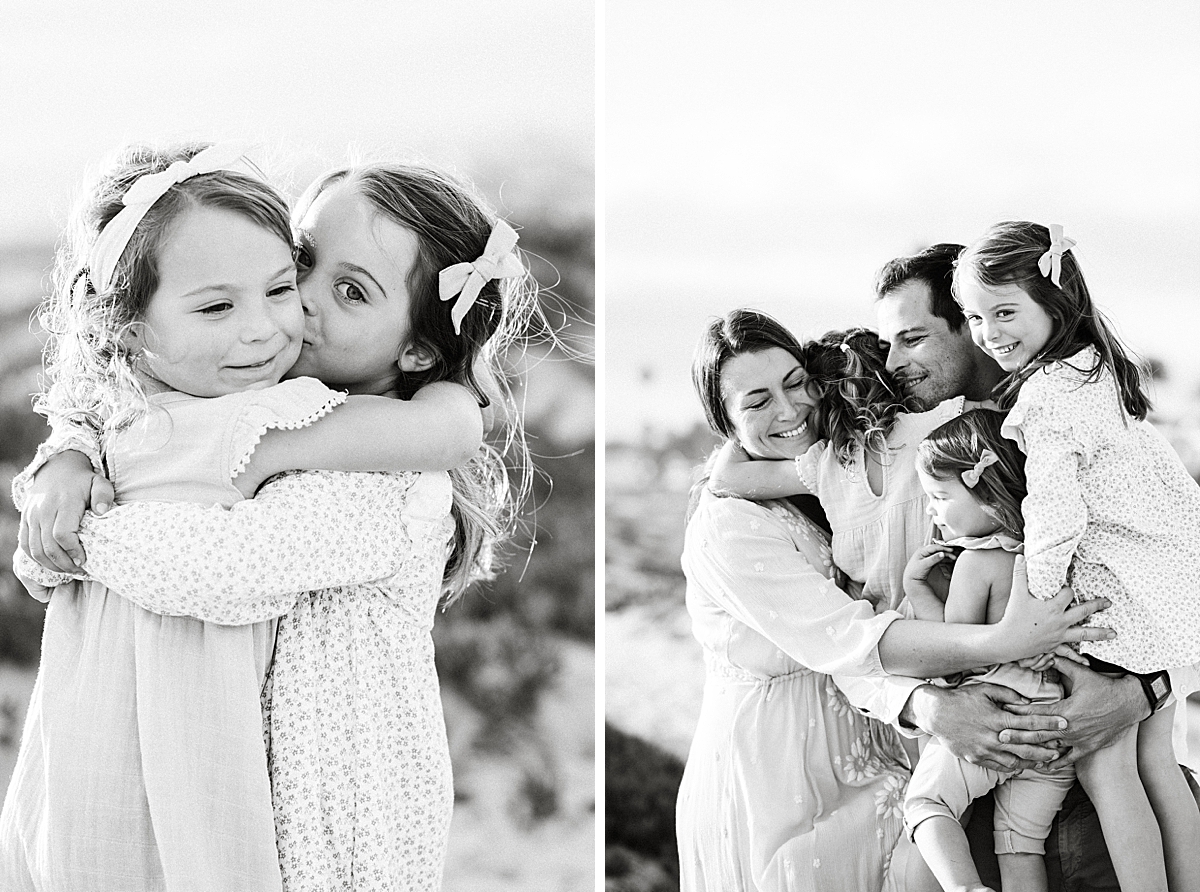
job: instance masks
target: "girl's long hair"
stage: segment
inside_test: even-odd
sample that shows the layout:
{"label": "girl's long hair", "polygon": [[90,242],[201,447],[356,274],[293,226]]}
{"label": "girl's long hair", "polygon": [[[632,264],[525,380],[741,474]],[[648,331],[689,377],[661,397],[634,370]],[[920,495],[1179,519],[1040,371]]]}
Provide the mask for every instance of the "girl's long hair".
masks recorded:
{"label": "girl's long hair", "polygon": [[862,327],[844,331],[831,331],[804,345],[801,360],[818,395],[817,419],[821,437],[828,439],[839,462],[845,466],[851,465],[857,452],[868,448],[880,453],[887,451],[886,439],[892,430],[900,413],[917,410],[916,403],[904,393],[886,367],[887,351],[881,347],[876,333]]}
{"label": "girl's long hair", "polygon": [[522,414],[508,382],[510,369],[506,367],[509,351],[528,342],[531,333],[550,330],[538,305],[536,284],[531,275],[487,281],[456,334],[449,314],[455,302],[440,300],[437,274],[446,267],[480,258],[498,217],[470,185],[431,167],[400,163],[370,163],[331,171],[312,184],[298,202],[293,217],[299,221],[319,195],[335,184],[346,183],[382,216],[415,234],[419,249],[407,282],[410,296],[408,346],[421,348],[434,361],[427,369],[413,374],[397,369],[396,389],[404,399],[432,381],[455,381],[473,392],[481,407],[493,409],[496,424],[491,444],[465,466],[450,471],[454,494],[452,510],[456,528],[443,581],[444,604],[456,600],[473,581],[493,579],[497,571],[497,548],[517,531],[520,509],[532,489],[533,467],[524,432]]}
{"label": "girl's long hair", "polygon": [[57,248],[52,291],[39,309],[39,319],[49,336],[43,354],[48,387],[35,401],[35,409],[46,417],[84,426],[97,434],[127,425],[146,409],[146,396],[134,368],[135,357],[124,341],[131,326],[142,318],[159,283],[158,255],[173,222],[190,207],[208,207],[232,211],[278,236],[290,247],[292,240],[287,204],[282,195],[263,180],[235,171],[218,171],[193,177],[174,185],[156,201],[139,222],[118,261],[107,289],[97,292],[87,262],[98,236],[122,208],[124,195],[141,176],[161,172],[177,160],[189,160],[211,144],[194,142],[162,148],[138,145],[127,148],[75,206],[67,232]]}
{"label": "girl's long hair", "polygon": [[1001,381],[997,388],[997,401],[1006,411],[1014,404],[1021,385],[1039,369],[1055,362],[1064,362],[1089,345],[1097,351],[1098,361],[1090,368],[1078,369],[1089,383],[1098,380],[1106,369],[1113,375],[1126,413],[1141,421],[1152,407],[1147,391],[1143,369],[1113,331],[1111,325],[1092,300],[1073,250],[1069,249],[1062,254],[1060,285],[1056,285],[1039,270],[1038,261],[1050,246],[1049,228],[1023,220],[997,223],[959,256],[954,273],[954,289],[956,296],[963,277],[968,275],[988,289],[1012,284],[1020,287],[1052,320],[1053,330],[1048,341],[1034,360]]}
{"label": "girl's long hair", "polygon": [[962,480],[962,473],[974,468],[985,449],[991,450],[998,458],[997,462],[983,469],[975,486],[968,487],[985,512],[995,519],[1009,534],[1019,539],[1023,538],[1023,522],[1021,504],[1026,495],[1025,456],[1015,442],[1002,436],[1001,429],[1005,414],[991,410],[977,409],[966,412],[936,428],[917,446],[917,467],[925,473],[938,480]]}

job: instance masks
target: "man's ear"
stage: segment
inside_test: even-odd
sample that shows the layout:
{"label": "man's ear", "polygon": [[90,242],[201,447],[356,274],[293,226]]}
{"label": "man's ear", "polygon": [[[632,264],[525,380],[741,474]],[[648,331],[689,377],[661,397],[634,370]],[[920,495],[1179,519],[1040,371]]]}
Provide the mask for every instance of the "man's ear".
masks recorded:
{"label": "man's ear", "polygon": [[409,345],[403,348],[396,364],[400,370],[407,373],[414,373],[426,371],[435,364],[436,358],[432,351],[422,345]]}

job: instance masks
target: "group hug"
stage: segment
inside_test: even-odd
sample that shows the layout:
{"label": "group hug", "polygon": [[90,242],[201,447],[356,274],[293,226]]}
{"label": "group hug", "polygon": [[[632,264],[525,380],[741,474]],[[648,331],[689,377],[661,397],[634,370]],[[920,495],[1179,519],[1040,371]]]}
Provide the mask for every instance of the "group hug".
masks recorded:
{"label": "group hug", "polygon": [[1200,888],[1200,788],[1179,761],[1172,733],[1200,679],[1200,488],[1151,423],[1146,373],[1092,301],[1070,237],[1057,225],[1003,221],[969,245],[943,244],[886,263],[876,276],[876,331],[856,327],[803,342],[767,314],[742,308],[710,321],[695,352],[693,381],[711,430],[724,441],[693,488],[683,554],[687,607],[706,658],[705,697],[676,805],[681,883],[684,892],[942,890],[1197,892]]}

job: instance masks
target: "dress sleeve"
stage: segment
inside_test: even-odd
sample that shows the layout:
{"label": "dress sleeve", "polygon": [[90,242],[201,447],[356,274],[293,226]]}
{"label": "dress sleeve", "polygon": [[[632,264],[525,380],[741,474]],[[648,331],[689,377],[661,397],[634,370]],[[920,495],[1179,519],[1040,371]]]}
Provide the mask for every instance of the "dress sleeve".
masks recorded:
{"label": "dress sleeve", "polygon": [[690,524],[685,552],[685,567],[696,583],[736,619],[758,632],[802,665],[821,673],[855,675],[884,674],[876,648],[880,637],[899,614],[891,610],[875,616],[870,602],[853,600],[814,568],[796,547],[783,522],[764,507],[742,499],[726,498],[703,502]]}
{"label": "dress sleeve", "polygon": [[18,511],[23,510],[28,496],[28,490],[34,476],[51,457],[66,451],[79,451],[88,457],[97,473],[104,473],[101,457],[99,438],[91,429],[60,419],[51,419],[51,435],[38,448],[31,463],[12,480],[11,489],[14,505]]}
{"label": "dress sleeve", "polygon": [[923,732],[899,725],[899,716],[914,690],[927,682],[923,679],[894,675],[853,677],[835,674],[833,681],[852,705],[868,716],[896,727],[906,736],[920,736]]}
{"label": "dress sleeve", "polygon": [[824,455],[827,445],[826,441],[818,440],[803,453],[795,458],[795,470],[802,485],[812,494],[819,495],[820,475],[821,460]]}
{"label": "dress sleeve", "polygon": [[1079,482],[1080,469],[1088,460],[1090,452],[1079,431],[1087,419],[1078,416],[1089,411],[1079,392],[1055,395],[1043,382],[1045,377],[1035,376],[1024,385],[1019,399],[1002,426],[1003,435],[1015,441],[1026,455],[1027,495],[1021,504],[1025,527],[1025,550],[1029,590],[1036,598],[1052,598],[1067,582],[1070,563],[1088,524],[1088,513]]}
{"label": "dress sleeve", "polygon": [[226,442],[226,459],[229,479],[236,478],[246,467],[266,430],[277,429],[291,430],[309,426],[346,400],[347,393],[331,390],[315,378],[301,377],[288,380],[262,390],[247,392],[239,411],[232,420]]}
{"label": "dress sleeve", "polygon": [[81,532],[88,574],[145,609],[164,615],[188,615],[219,624],[238,625],[274,618],[290,610],[299,594],[306,591],[370,582],[387,577],[400,568],[411,546],[403,511],[408,493],[418,474],[294,472],[272,479],[254,499],[242,501],[227,509],[186,503],[142,502],[118,506],[102,516],[87,514]]}

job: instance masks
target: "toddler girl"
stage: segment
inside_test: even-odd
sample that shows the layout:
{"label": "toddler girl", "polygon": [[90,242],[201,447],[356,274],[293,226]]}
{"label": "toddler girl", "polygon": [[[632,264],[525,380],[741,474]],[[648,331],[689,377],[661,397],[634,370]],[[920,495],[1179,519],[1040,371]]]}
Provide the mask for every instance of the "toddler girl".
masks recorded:
{"label": "toddler girl", "polygon": [[[1024,457],[1014,443],[1001,437],[1002,414],[980,409],[967,412],[935,429],[918,447],[916,469],[934,521],[946,541],[925,546],[914,554],[905,572],[905,591],[917,618],[967,624],[997,623],[1003,616],[1011,589],[1014,562],[1022,549],[1021,499],[1025,496]],[[906,792],[905,821],[924,858],[944,889],[983,889],[959,819],[972,801],[995,787],[995,844],[1004,888],[1036,891],[1048,889],[1043,846],[1052,821],[1076,776],[1072,767],[1027,770],[1010,777],[959,759],[935,737],[924,747]],[[1033,702],[1060,699],[1061,687],[1025,664],[1007,663],[969,673],[962,683],[987,682],[1007,686]],[[927,577],[935,567],[944,566],[953,549],[960,549],[945,601],[930,585]]]}
{"label": "toddler girl", "polygon": [[[450,556],[449,587],[457,589],[486,559],[486,535],[493,529],[504,499],[479,501],[469,486],[454,493],[458,530],[450,519],[451,486],[439,475],[291,475],[271,484],[277,502],[286,502],[293,521],[313,543],[324,546],[331,531],[348,537],[330,544],[315,562],[293,529],[290,538],[253,536],[237,543],[244,553],[225,555],[231,567],[212,560],[209,551],[187,553],[194,529],[134,518],[129,529],[148,543],[181,551],[172,563],[210,596],[210,616],[196,606],[203,600],[196,592],[172,592],[177,598],[160,612],[193,614],[219,622],[252,622],[281,614],[295,602],[297,590],[314,584],[287,572],[294,564],[323,564],[318,584],[378,582],[367,588],[373,599],[352,589],[312,594],[306,609],[289,613],[275,655],[274,696],[266,690],[273,787],[250,790],[256,807],[274,791],[281,857],[276,861],[273,836],[269,840],[273,880],[263,866],[264,846],[246,854],[247,875],[226,880],[230,836],[240,843],[245,831],[236,821],[222,820],[221,807],[179,813],[174,789],[155,790],[147,768],[143,800],[151,802],[148,816],[131,831],[93,844],[96,862],[86,866],[70,849],[63,868],[101,884],[112,883],[119,846],[139,847],[150,854],[130,875],[139,888],[269,888],[279,885],[279,862],[289,888],[326,887],[354,876],[356,888],[433,888],[438,883],[451,798],[448,762],[428,638],[428,621],[442,588],[446,560]],[[180,370],[177,358],[188,359],[187,346],[201,343],[199,335],[178,350],[157,352],[163,342],[180,333],[179,319],[153,315],[164,286],[153,292],[143,318],[151,383],[168,376],[199,394],[231,368],[234,387],[246,384],[262,396],[193,400],[164,389],[150,397],[152,408],[138,424],[105,437],[107,459],[119,496],[145,475],[158,474],[141,490],[151,497],[180,498],[176,478],[184,476],[170,452],[193,443],[187,466],[216,452],[195,476],[206,476],[204,494],[222,496],[220,504],[254,492],[260,480],[288,467],[444,467],[458,462],[479,443],[478,396],[485,387],[476,377],[485,365],[475,360],[506,317],[502,293],[493,277],[512,277],[520,265],[511,254],[512,237],[500,223],[500,246],[489,240],[493,219],[474,206],[456,244],[420,258],[447,268],[446,251],[459,254],[470,269],[433,297],[442,314],[428,311],[425,288],[432,273],[415,274],[410,241],[398,248],[388,219],[365,212],[371,206],[355,193],[325,202],[331,219],[344,212],[325,233],[334,250],[355,249],[348,256],[333,254],[325,265],[302,263],[302,277],[320,278],[321,290],[351,300],[392,300],[395,314],[392,330],[375,334],[364,326],[349,357],[360,364],[343,384],[368,393],[387,380],[409,396],[423,382],[457,380],[475,392],[449,384],[425,387],[410,402],[331,394],[306,377],[273,386],[265,362],[209,362]],[[218,626],[168,615],[161,618],[129,606],[126,609],[150,632],[134,636],[139,660],[147,655],[164,672],[150,682],[137,661],[130,678],[138,685],[132,736],[152,743],[150,756],[168,744],[185,746],[182,760],[177,752],[174,768],[199,790],[201,804],[219,802],[220,774],[205,765],[237,761],[226,755],[228,740],[213,740],[219,759],[185,748],[210,735],[187,720],[195,715],[194,704],[186,717],[169,713],[182,692],[194,691],[212,702],[209,712],[237,712],[241,724],[217,726],[227,738],[252,726],[262,760],[261,719],[256,702],[271,641],[255,667],[259,671],[239,687],[218,684],[225,670],[208,664],[207,654],[181,660],[176,653],[155,659],[176,641],[160,631],[178,625],[206,638],[260,626]],[[372,528],[364,521],[344,531],[307,526],[307,498],[315,489],[328,500],[352,500],[351,518],[372,515],[382,536],[364,546],[356,531]],[[273,565],[286,578],[269,583],[256,579],[258,591],[238,601],[229,587],[215,590],[201,580],[204,572],[227,571],[235,578],[249,570]],[[6,823],[27,831],[39,809],[22,809],[23,800],[54,797],[41,789],[41,778],[19,768],[7,801],[14,804]],[[342,406],[318,419],[294,412],[281,421],[271,414],[280,395],[304,389]],[[231,277],[206,279],[218,296],[198,310],[236,320],[247,293]],[[228,218],[201,231],[204,236],[187,255],[204,257],[205,244],[214,262],[239,252],[219,240],[230,224]],[[169,272],[172,249],[196,214],[185,200],[157,256],[159,270]],[[58,602],[87,612],[107,592],[90,582],[88,597],[64,597],[64,588],[51,599],[47,624]],[[175,189],[188,195],[209,180],[230,175],[192,173],[149,202],[151,209]],[[312,318],[325,311],[325,294],[304,302],[301,328],[307,345],[314,337]],[[25,740],[53,741],[55,729],[29,721]],[[77,842],[77,826],[49,834],[51,846]],[[212,525],[223,514],[199,506],[138,505],[135,508],[197,507],[199,516]],[[86,623],[68,627],[67,640],[99,637]],[[135,461],[125,463],[132,470],[122,475],[122,461],[114,460],[131,436]],[[375,412],[351,417],[347,431],[328,427],[349,409]],[[468,477],[480,485],[495,479],[478,464]],[[458,329],[462,336],[450,348],[438,328]],[[382,366],[379,351],[371,351],[389,337],[393,351]],[[134,580],[144,562],[119,562]],[[142,686],[149,685],[161,693],[148,703],[142,702]],[[414,414],[413,409],[442,403],[429,418]],[[279,432],[273,428],[311,421],[308,428]],[[445,181],[429,176],[433,193],[446,191]],[[46,777],[69,773],[69,766],[51,765]],[[107,736],[124,741],[129,721]],[[345,172],[323,183],[317,193],[347,177]],[[68,673],[65,680],[80,686],[81,672]],[[115,412],[95,413],[114,427]],[[195,850],[211,844],[210,863]],[[244,231],[236,248],[249,256]],[[325,436],[303,436],[305,431],[330,430]],[[119,572],[101,577],[119,586]],[[49,676],[44,658],[39,690]],[[284,828],[298,836],[285,846]],[[161,217],[138,226],[165,226]],[[41,699],[53,705],[49,684]],[[251,312],[243,329],[259,323]],[[178,851],[170,860],[155,849]],[[184,288],[184,295],[213,292]],[[295,317],[301,317],[299,301],[293,301]],[[317,458],[301,460],[307,448]],[[345,449],[352,433],[355,450]],[[90,888],[82,879],[73,888]]]}
{"label": "toddler girl", "polygon": [[1152,715],[1108,747],[1077,761],[1078,776],[1097,809],[1122,888],[1175,891],[1200,888],[1200,815],[1176,764],[1170,741],[1175,703],[1168,700],[1167,671],[1195,665],[1200,658],[1200,492],[1165,440],[1144,420],[1150,405],[1139,370],[1094,304],[1062,227],[1009,221],[996,225],[959,257],[953,285],[976,342],[1011,374],[1000,384],[999,403],[1009,414],[1002,431],[1025,451],[1028,493],[1022,504],[1030,591],[1044,599],[1069,582],[1080,599],[1108,598],[1112,603],[1103,620],[1118,632],[1116,639],[1085,645],[1094,669],[1138,674],[1152,702]]}

